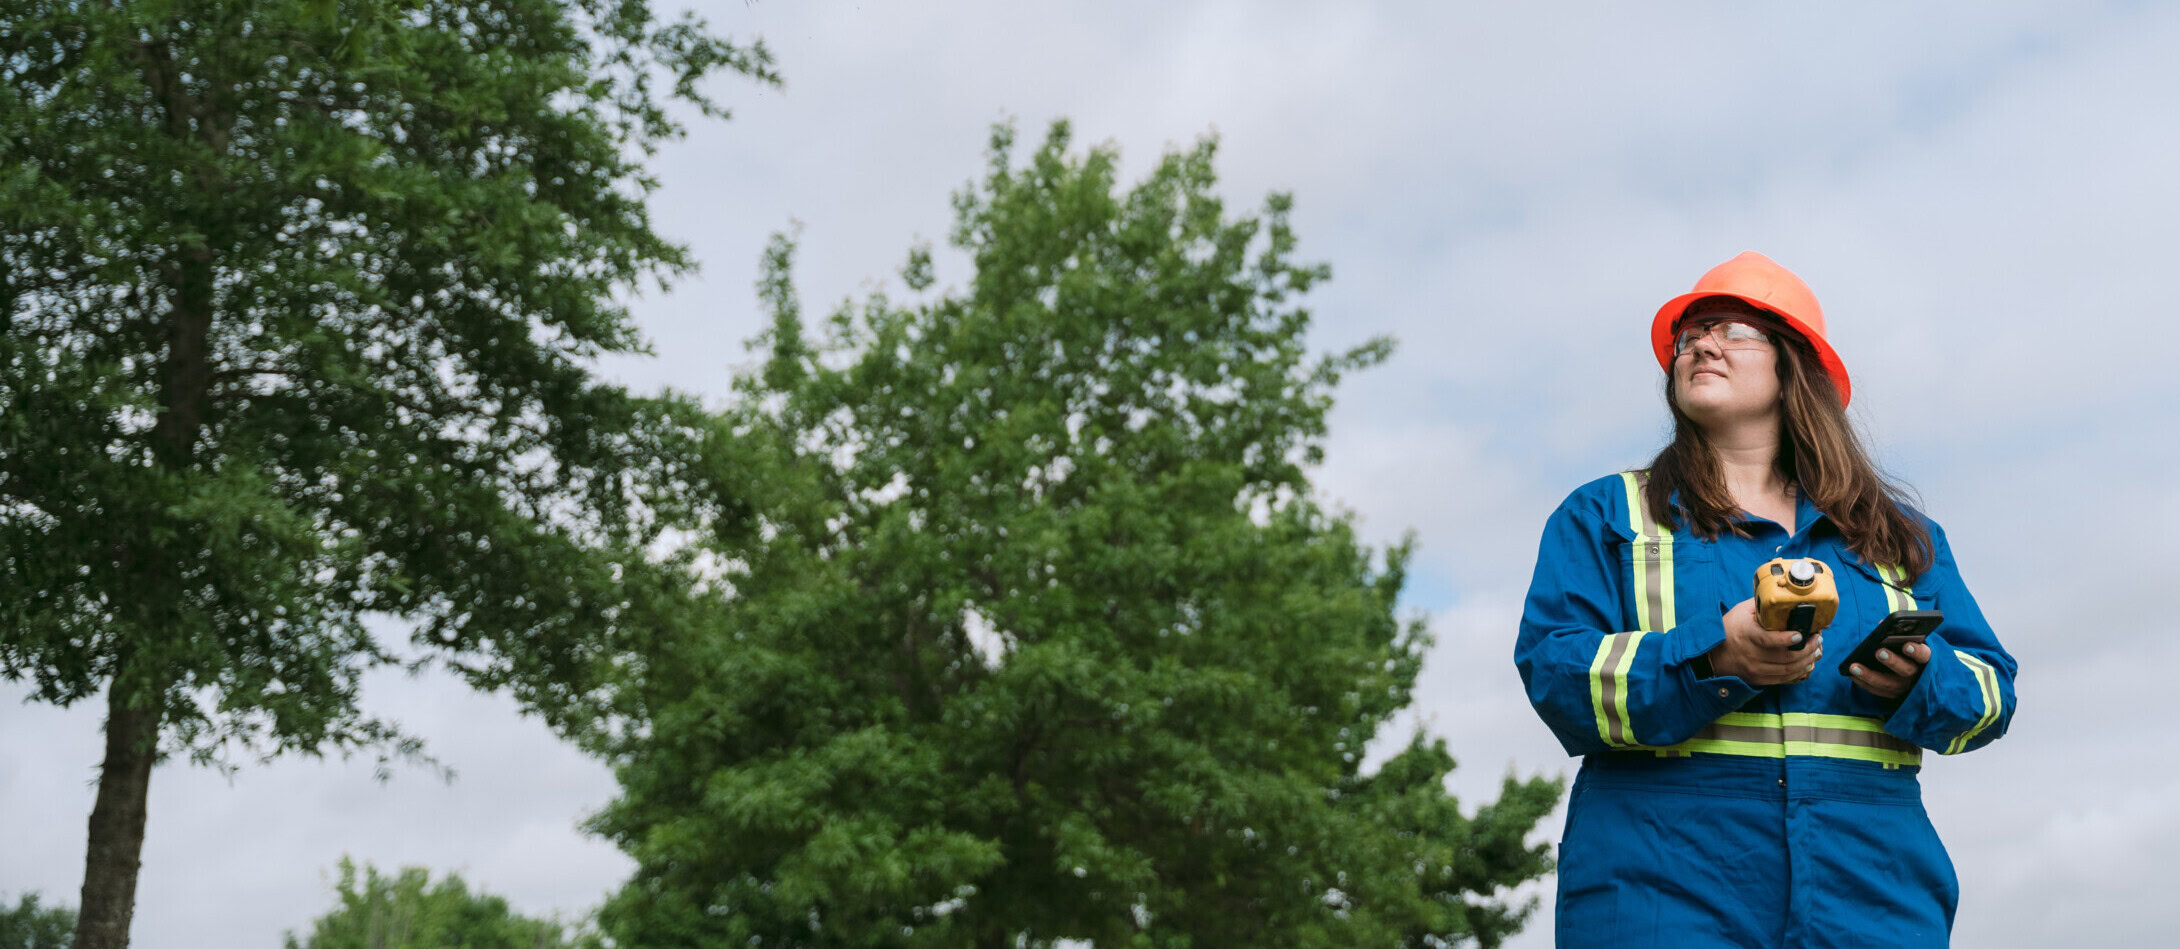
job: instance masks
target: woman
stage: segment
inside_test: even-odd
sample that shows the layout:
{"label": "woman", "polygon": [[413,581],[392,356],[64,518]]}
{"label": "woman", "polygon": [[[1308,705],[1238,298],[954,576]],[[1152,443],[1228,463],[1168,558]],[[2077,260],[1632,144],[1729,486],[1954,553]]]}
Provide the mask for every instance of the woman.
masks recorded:
{"label": "woman", "polygon": [[[1676,433],[1647,470],[1609,475],[1575,490],[1548,520],[1514,655],[1531,701],[1571,755],[1582,755],[1561,847],[1556,930],[1560,946],[1945,946],[1958,896],[1953,868],[1921,805],[1917,776],[1925,750],[1950,755],[1980,748],[2004,734],[2014,710],[2014,661],[1999,644],[1959,575],[1942,529],[1906,505],[1873,468],[1845,416],[1850,378],[1825,339],[1823,316],[1808,286],[1776,263],[1750,251],[1716,268],[1657,312],[1651,332]],[[1834,575],[1840,602],[1830,627],[1809,637],[1759,626],[1751,593],[1758,567],[1775,558],[1816,558]],[[1925,641],[1842,675],[1836,665],[1889,612],[1933,608],[1945,617]]]}

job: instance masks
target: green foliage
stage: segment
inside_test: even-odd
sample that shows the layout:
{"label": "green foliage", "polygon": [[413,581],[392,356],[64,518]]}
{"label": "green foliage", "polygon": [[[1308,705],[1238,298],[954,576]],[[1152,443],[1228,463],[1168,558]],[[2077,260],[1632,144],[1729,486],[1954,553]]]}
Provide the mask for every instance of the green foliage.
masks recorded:
{"label": "green foliage", "polygon": [[366,865],[360,878],[354,864],[344,857],[339,866],[338,907],[317,920],[308,936],[299,942],[292,933],[284,941],[286,949],[554,949],[574,949],[599,946],[596,936],[586,931],[573,932],[558,922],[528,918],[512,913],[503,898],[470,891],[458,875],[449,874],[433,885],[423,868],[406,868],[391,878]]}
{"label": "green foliage", "polygon": [[[1371,775],[1360,767],[1364,746],[1408,700],[1428,637],[1394,615],[1410,545],[1374,552],[1358,542],[1349,518],[1314,502],[1309,482],[1337,380],[1388,355],[1389,340],[1313,360],[1300,296],[1329,273],[1295,260],[1288,198],[1274,195],[1260,216],[1230,217],[1213,191],[1212,144],[1167,156],[1145,182],[1116,194],[1116,156],[1107,148],[1071,156],[1064,123],[1019,167],[1006,128],[996,132],[986,179],[958,196],[954,242],[975,265],[970,286],[903,307],[882,297],[840,309],[822,340],[809,341],[788,273],[794,245],[783,236],[766,255],[767,365],[740,381],[746,397],[732,415],[755,519],[708,539],[721,569],[720,619],[710,635],[665,638],[624,682],[616,757],[624,793],[593,822],[640,862],[636,876],[600,915],[621,946],[1040,947],[1080,938],[1108,947],[1495,945],[1527,915],[1499,891],[1545,873],[1549,859],[1521,839],[1557,801],[1556,783],[1508,781],[1499,803],[1464,816],[1444,787],[1454,763],[1441,745],[1419,740]],[[934,284],[931,254],[916,249],[903,272],[913,290]]]}
{"label": "green foliage", "polygon": [[76,913],[63,907],[42,907],[36,894],[23,894],[12,911],[0,907],[0,949],[70,949],[76,924]]}
{"label": "green foliage", "polygon": [[413,751],[390,723],[360,718],[354,699],[361,670],[403,657],[362,622],[372,612],[411,621],[417,655],[436,655],[482,687],[511,687],[530,704],[574,722],[614,638],[656,625],[675,600],[680,564],[649,565],[640,552],[675,517],[703,521],[679,488],[708,424],[688,398],[639,398],[590,377],[591,357],[643,347],[617,293],[688,270],[687,253],[650,230],[641,155],[678,130],[663,111],[670,96],[719,114],[698,83],[722,69],[774,82],[766,50],[713,37],[695,20],[659,24],[641,0],[180,0],[115,4],[20,0],[0,19],[0,577],[0,676],[33,683],[36,699],[68,705],[112,683],[131,706],[159,710],[170,745],[205,760],[370,746]]}

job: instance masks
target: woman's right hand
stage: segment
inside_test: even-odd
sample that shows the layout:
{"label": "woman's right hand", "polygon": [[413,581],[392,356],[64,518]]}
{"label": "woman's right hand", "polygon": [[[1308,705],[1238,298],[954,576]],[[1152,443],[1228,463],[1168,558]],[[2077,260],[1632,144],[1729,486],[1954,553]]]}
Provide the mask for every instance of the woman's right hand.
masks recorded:
{"label": "woman's right hand", "polygon": [[1722,617],[1725,633],[1725,639],[1709,653],[1714,674],[1736,676],[1753,685],[1775,685],[1801,681],[1811,674],[1822,654],[1822,633],[1812,636],[1808,645],[1797,651],[1790,647],[1802,639],[1802,634],[1789,631],[1775,631],[1762,628],[1757,621],[1754,598],[1738,603]]}

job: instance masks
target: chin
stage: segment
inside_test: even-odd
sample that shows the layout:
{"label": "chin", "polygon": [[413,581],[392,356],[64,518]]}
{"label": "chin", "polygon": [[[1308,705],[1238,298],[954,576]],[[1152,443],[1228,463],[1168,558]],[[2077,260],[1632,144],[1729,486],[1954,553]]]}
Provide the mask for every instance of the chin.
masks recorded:
{"label": "chin", "polygon": [[1708,423],[1735,417],[1748,413],[1748,408],[1736,404],[1727,393],[1683,393],[1678,400],[1680,411],[1699,423]]}

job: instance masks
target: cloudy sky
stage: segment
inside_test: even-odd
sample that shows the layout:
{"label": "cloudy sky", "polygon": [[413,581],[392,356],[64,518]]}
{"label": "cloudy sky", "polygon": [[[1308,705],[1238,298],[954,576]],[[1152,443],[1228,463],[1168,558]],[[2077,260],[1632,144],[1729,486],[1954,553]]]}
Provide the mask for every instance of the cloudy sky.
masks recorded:
{"label": "cloudy sky", "polygon": [[[1116,143],[1131,175],[1209,131],[1221,136],[1222,189],[1240,206],[1291,190],[1305,255],[1331,262],[1336,278],[1314,297],[1323,348],[1393,333],[1399,355],[1345,387],[1320,485],[1381,540],[1416,530],[1423,546],[1407,602],[1439,635],[1414,718],[1451,741],[1464,800],[1488,800],[1501,777],[1573,770],[1522,697],[1508,657],[1543,518],[1573,485],[1646,459],[1666,433],[1645,331],[1654,307],[1734,252],[1757,248],[1797,271],[1817,290],[1855,384],[1855,413],[1885,466],[1920,489],[1999,635],[2021,662],[2020,713],[2007,739],[1924,769],[1926,801],[1961,876],[1960,946],[2152,944],[2180,881],[2180,769],[2162,700],[2180,657],[2163,591],[2180,522],[2180,388],[2170,275],[2180,254],[2180,6],[2139,3],[1697,4],[970,2],[905,4],[721,0],[701,7],[727,32],[767,38],[789,83],[779,92],[721,83],[733,120],[701,126],[659,156],[658,227],[693,247],[705,273],[636,307],[661,356],[606,367],[629,383],[721,394],[759,323],[751,284],[765,235],[802,221],[801,288],[819,308],[888,281],[911,243],[945,237],[949,192],[978,173],[989,124],[1012,117],[1033,142],[1052,118],[1072,118],[1079,140]],[[424,735],[459,775],[451,785],[415,770],[375,784],[369,762],[290,760],[232,777],[170,765],[155,774],[135,936],[141,947],[272,946],[332,903],[327,874],[339,857],[457,871],[529,912],[581,914],[630,871],[629,860],[574,827],[613,793],[612,778],[496,697],[471,695],[444,677],[371,679],[366,703]],[[19,705],[20,689],[0,688],[0,896],[29,888],[74,902],[99,745],[97,712]],[[1517,945],[1550,945],[1549,905]]]}

